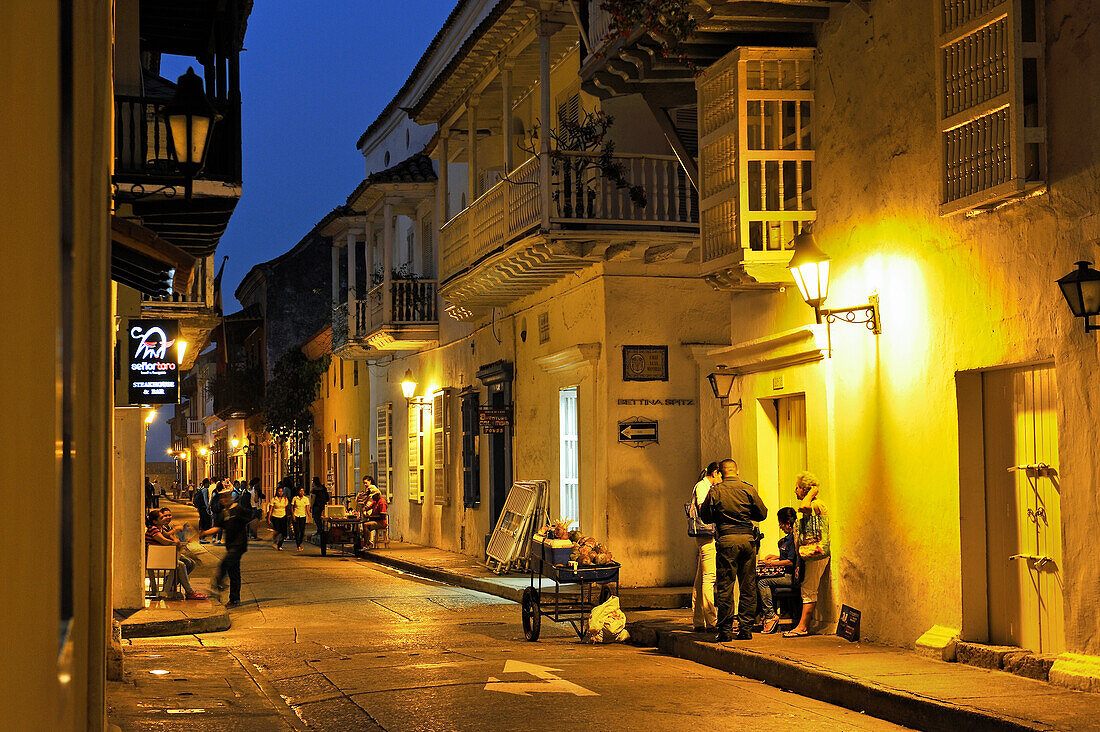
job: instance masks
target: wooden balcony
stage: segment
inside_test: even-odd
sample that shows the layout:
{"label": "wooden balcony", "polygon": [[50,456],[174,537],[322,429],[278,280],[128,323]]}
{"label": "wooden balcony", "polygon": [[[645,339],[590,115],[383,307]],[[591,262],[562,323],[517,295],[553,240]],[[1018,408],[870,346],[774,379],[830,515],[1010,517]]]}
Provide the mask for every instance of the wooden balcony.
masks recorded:
{"label": "wooden balcony", "polygon": [[[624,165],[627,181],[645,188],[646,206],[637,207],[626,190],[591,172],[595,155],[566,153],[552,163],[549,192],[540,190],[540,159],[530,158],[444,225],[440,233],[440,291],[443,298],[462,308],[503,304],[532,293],[563,276],[597,262],[633,256],[651,263],[675,257],[682,260],[693,253],[699,230],[698,198],[675,156],[618,155],[615,159]],[[542,214],[548,201],[548,217]]]}
{"label": "wooden balcony", "polygon": [[347,304],[342,304],[334,310],[332,346],[335,354],[345,358],[371,359],[381,357],[389,352],[415,350],[436,346],[438,342],[437,280],[404,279],[390,281],[391,295],[390,309],[387,318],[384,284],[374,285],[365,298],[352,301],[353,317],[349,319]]}
{"label": "wooden balcony", "polygon": [[208,274],[211,257],[196,261],[190,290],[183,292],[173,291],[166,295],[141,295],[141,314],[143,318],[177,320],[179,327],[178,337],[188,343],[181,366],[185,370],[190,368],[209,340],[212,332],[220,323],[220,318],[215,302],[212,278]]}

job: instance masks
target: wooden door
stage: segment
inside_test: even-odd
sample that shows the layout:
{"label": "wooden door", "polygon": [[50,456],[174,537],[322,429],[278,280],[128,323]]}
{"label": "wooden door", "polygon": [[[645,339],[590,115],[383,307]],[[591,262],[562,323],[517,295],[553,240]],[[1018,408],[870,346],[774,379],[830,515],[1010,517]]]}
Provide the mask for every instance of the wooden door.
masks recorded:
{"label": "wooden door", "polygon": [[789,505],[794,498],[794,486],[797,475],[807,469],[806,401],[804,395],[797,395],[776,400],[778,436],[778,470],[779,490],[778,497],[781,505],[769,506],[770,514],[783,505]]}
{"label": "wooden door", "polygon": [[1057,653],[1064,650],[1064,632],[1060,498],[1057,480],[1058,434],[1056,411],[1056,385],[1053,365],[1045,365],[989,372],[983,375],[983,411],[985,467],[988,595],[990,642],[1013,645],[1045,653]]}

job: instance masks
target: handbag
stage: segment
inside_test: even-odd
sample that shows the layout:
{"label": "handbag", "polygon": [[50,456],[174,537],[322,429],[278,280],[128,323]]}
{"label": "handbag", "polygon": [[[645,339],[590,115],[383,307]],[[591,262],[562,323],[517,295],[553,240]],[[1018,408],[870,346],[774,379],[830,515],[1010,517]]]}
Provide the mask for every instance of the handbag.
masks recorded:
{"label": "handbag", "polygon": [[813,560],[830,557],[830,550],[827,517],[813,513],[800,519],[798,552],[800,557],[805,560]]}
{"label": "handbag", "polygon": [[699,508],[696,499],[695,490],[693,486],[690,501],[684,504],[684,508],[688,521],[688,534],[690,537],[705,536],[714,536],[715,532],[715,525],[703,522],[699,514]]}

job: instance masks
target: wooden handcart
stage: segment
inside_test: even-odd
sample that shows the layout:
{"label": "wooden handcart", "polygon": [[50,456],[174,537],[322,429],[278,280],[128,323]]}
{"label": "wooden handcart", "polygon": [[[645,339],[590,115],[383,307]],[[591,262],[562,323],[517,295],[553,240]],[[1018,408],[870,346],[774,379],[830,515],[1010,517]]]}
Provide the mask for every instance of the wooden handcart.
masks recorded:
{"label": "wooden handcart", "polygon": [[[579,637],[583,638],[588,629],[588,622],[591,610],[611,597],[619,594],[619,563],[596,566],[558,566],[543,557],[540,546],[532,541],[529,563],[530,586],[524,590],[521,602],[522,620],[525,638],[529,641],[537,641],[540,634],[542,616],[557,622],[568,622]],[[553,580],[553,590],[543,585],[542,578]]]}

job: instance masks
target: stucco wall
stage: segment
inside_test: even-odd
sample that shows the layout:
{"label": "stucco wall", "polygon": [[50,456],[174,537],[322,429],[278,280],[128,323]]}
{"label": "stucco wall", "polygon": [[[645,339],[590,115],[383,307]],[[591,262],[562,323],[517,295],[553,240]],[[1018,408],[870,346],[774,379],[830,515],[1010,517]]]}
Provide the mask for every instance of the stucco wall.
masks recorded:
{"label": "stucco wall", "polygon": [[[1058,385],[1067,647],[1090,653],[1100,652],[1100,630],[1096,623],[1100,585],[1088,557],[1100,507],[1094,485],[1100,476],[1095,441],[1100,420],[1088,397],[1098,372],[1096,339],[1073,320],[1053,281],[1081,258],[1096,259],[1100,230],[1096,105],[1081,103],[1100,92],[1095,32],[1089,33],[1090,2],[1065,0],[1046,3],[1049,167],[1048,192],[975,218],[939,216],[939,159],[935,104],[933,3],[875,3],[870,18],[854,6],[835,11],[819,33],[815,186],[818,243],[834,260],[830,306],[856,305],[876,289],[881,298],[882,334],[877,337],[852,324],[832,327],[833,357],[824,365],[822,392],[833,408],[823,422],[809,424],[810,468],[823,476],[834,517],[833,600],[862,608],[864,638],[907,645],[936,622],[959,628],[962,622],[961,572],[986,558],[960,554],[960,493],[976,487],[960,484],[959,441],[974,437],[959,431],[956,372],[1054,359]],[[734,343],[809,321],[811,313],[792,288],[782,294],[740,295],[733,298]],[[751,414],[743,413],[730,422],[735,444],[750,450],[758,443]]]}

